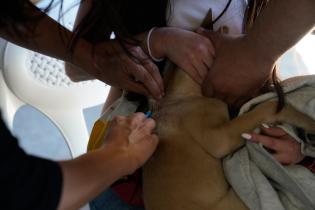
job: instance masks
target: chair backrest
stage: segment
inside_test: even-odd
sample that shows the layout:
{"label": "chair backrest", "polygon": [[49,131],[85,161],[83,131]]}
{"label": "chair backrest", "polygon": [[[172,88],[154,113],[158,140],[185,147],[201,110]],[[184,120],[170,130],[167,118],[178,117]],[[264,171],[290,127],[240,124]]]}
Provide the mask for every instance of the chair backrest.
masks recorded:
{"label": "chair backrest", "polygon": [[[2,114],[10,128],[12,128],[14,114],[21,105],[28,104],[36,108],[50,118],[60,130],[64,136],[67,142],[73,157],[75,157],[85,152],[88,139],[88,135],[83,114],[83,109],[101,104],[105,101],[110,87],[97,80],[74,83],[66,76],[64,68],[64,62],[23,48],[0,39],[0,95],[0,107],[3,113]],[[65,5],[64,10],[67,11],[63,16],[66,26],[71,29],[79,5],[74,6],[73,1],[64,1]],[[49,14],[55,18],[58,18],[58,5]],[[42,7],[45,7],[45,1],[41,1]]]}

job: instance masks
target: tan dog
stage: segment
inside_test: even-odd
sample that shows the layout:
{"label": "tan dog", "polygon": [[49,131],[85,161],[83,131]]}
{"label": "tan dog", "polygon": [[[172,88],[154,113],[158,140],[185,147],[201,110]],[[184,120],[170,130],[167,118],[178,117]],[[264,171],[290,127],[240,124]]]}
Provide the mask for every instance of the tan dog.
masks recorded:
{"label": "tan dog", "polygon": [[277,101],[271,101],[258,105],[251,111],[230,121],[226,104],[214,98],[202,97],[201,88],[180,69],[176,69],[166,91],[166,95],[155,115],[157,122],[157,131],[160,138],[160,144],[153,156],[144,167],[143,181],[144,187],[144,198],[146,210],[238,210],[247,208],[226,181],[222,167],[222,158],[242,146],[245,142],[241,137],[241,133],[250,132],[263,123],[270,123],[283,122],[302,127],[307,131],[315,133],[315,122],[305,115],[297,111],[289,105],[285,105],[282,111],[276,114]]}

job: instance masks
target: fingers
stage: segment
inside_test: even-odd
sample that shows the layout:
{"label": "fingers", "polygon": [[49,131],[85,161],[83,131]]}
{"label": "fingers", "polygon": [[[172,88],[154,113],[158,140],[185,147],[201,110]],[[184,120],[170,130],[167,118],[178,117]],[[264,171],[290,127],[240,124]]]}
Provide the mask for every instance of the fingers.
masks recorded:
{"label": "fingers", "polygon": [[146,118],[145,114],[144,114],[140,112],[136,112],[138,113],[134,113],[131,117],[131,129],[135,129],[142,125]]}
{"label": "fingers", "polygon": [[141,64],[135,64],[130,58],[131,64],[129,65],[134,65],[135,67],[131,69],[129,69],[129,73],[136,79],[138,83],[140,82],[144,85],[141,89],[139,85],[137,85],[133,84],[131,88],[137,92],[139,93],[144,93],[143,88],[145,88],[153,97],[157,99],[161,98],[164,94],[164,90],[162,78],[160,74],[157,66],[151,61],[148,58],[145,54],[141,49],[140,47],[132,47],[134,48],[130,49],[131,53],[135,55],[140,60]]}
{"label": "fingers", "polygon": [[146,118],[143,124],[143,126],[139,129],[143,132],[149,134],[151,134],[156,125],[155,121],[151,118]]}
{"label": "fingers", "polygon": [[164,86],[162,78],[158,68],[154,63],[148,60],[147,59],[148,63],[147,61],[144,66],[151,75],[154,81],[156,81],[157,84],[160,89],[160,91],[163,95],[164,91]]}
{"label": "fingers", "polygon": [[[242,137],[245,139],[255,143],[260,143],[267,149],[271,151],[272,151],[273,157],[276,160],[282,164],[294,164],[300,162],[305,157],[301,152],[301,147],[299,143],[294,138],[290,136],[281,129],[279,128],[267,128],[268,132],[275,136],[270,136],[258,134],[242,134]],[[266,128],[262,128],[265,129],[266,131]]]}
{"label": "fingers", "polygon": [[293,164],[295,163],[295,159],[293,158],[292,157],[292,156],[286,153],[277,153],[273,155],[273,158],[279,162],[284,165],[288,165]]}
{"label": "fingers", "polygon": [[127,174],[132,173],[136,169],[145,163],[145,162],[153,153],[157,147],[158,143],[158,136],[151,133],[155,127],[155,123],[153,119],[146,118],[146,116],[142,113],[135,113],[130,117],[118,116],[113,119],[110,124],[110,127],[105,137],[106,145],[107,150],[118,151],[122,158],[126,158],[124,162],[126,163],[125,172]]}
{"label": "fingers", "polygon": [[142,60],[141,61],[144,67],[151,76],[151,77],[156,83],[160,89],[161,94],[162,93],[164,92],[163,81],[160,73],[158,68],[148,57],[139,46],[138,49],[138,54]]}
{"label": "fingers", "polygon": [[193,60],[198,61],[199,66],[198,64],[197,66],[195,61],[195,67],[197,67],[202,78],[204,80],[207,74],[213,63],[213,59],[215,55],[215,50],[213,45],[210,40],[206,38],[200,37],[201,39],[201,41],[199,45],[197,45],[197,49],[196,49],[200,58],[198,60],[196,59]]}
{"label": "fingers", "polygon": [[189,76],[199,84],[202,84],[203,79],[202,78],[200,71],[199,73],[200,68],[199,70],[200,67],[198,67],[198,64],[193,64],[191,65],[192,71],[190,71],[188,72]]}
{"label": "fingers", "polygon": [[136,112],[138,113],[134,113],[131,117],[131,129],[137,129],[141,130],[141,132],[148,134],[152,132],[156,125],[155,121],[151,118],[147,118],[145,114],[141,112]]}
{"label": "fingers", "polygon": [[159,99],[161,98],[163,94],[162,93],[160,88],[158,84],[153,78],[149,72],[142,66],[140,66],[139,65],[138,70],[134,71],[133,76],[140,82],[141,82],[146,89],[154,98]]}
{"label": "fingers", "polygon": [[282,129],[278,127],[270,127],[270,126],[266,124],[262,124],[261,129],[262,133],[265,134],[269,136],[278,137],[282,137],[287,135],[287,133]]}
{"label": "fingers", "polygon": [[159,139],[157,135],[155,134],[151,134],[153,135],[149,135],[145,137],[144,138],[145,141],[143,142],[148,144],[147,148],[148,146],[149,151],[151,151],[151,154],[149,155],[153,155],[152,154],[155,150],[156,149],[159,142]]}
{"label": "fingers", "polygon": [[154,120],[150,118],[147,118],[139,129],[139,133],[143,136],[133,143],[136,143],[147,144],[147,147],[150,152],[150,150],[153,152],[157,146],[158,144],[158,137],[156,134],[152,134],[153,129],[155,128],[156,124]]}
{"label": "fingers", "polygon": [[199,27],[198,29],[197,27],[196,33],[197,33],[205,37],[206,37],[211,40],[211,41],[216,48],[220,44],[221,40],[219,34],[217,32],[209,30],[207,30],[201,27]]}
{"label": "fingers", "polygon": [[204,64],[205,64],[207,68],[207,72],[205,73],[209,73],[208,72],[211,68],[213,64],[214,60],[214,55],[211,54],[213,53],[209,50],[208,49],[208,54],[211,55],[204,58],[202,59],[204,60],[202,60]]}
{"label": "fingers", "polygon": [[248,139],[246,139],[252,141],[250,142],[260,143],[265,147],[269,149],[277,151],[282,150],[282,146],[284,146],[281,144],[282,142],[275,138],[269,136],[257,134],[252,133],[254,134],[248,134],[252,136]]}
{"label": "fingers", "polygon": [[111,122],[112,125],[120,124],[124,124],[127,123],[127,117],[123,116],[115,116],[113,120]]}
{"label": "fingers", "polygon": [[211,67],[213,59],[213,56],[209,54],[206,48],[205,48],[197,50],[199,52],[197,53],[193,53],[189,55],[189,60],[186,60],[181,67],[191,78],[199,84],[201,85],[204,80],[206,77],[210,67]]}
{"label": "fingers", "polygon": [[200,61],[194,60],[192,65],[193,65],[194,68],[198,75],[198,83],[201,85],[205,78],[207,74],[208,70],[208,66],[202,61]]}
{"label": "fingers", "polygon": [[129,80],[125,81],[125,87],[124,89],[138,93],[142,95],[144,95],[149,96],[150,94],[146,88],[145,89],[144,85],[138,82],[133,81]]}
{"label": "fingers", "polygon": [[142,142],[140,141],[145,141],[148,139],[150,139],[153,134],[152,133],[152,132],[156,125],[154,120],[151,118],[146,118],[146,116],[142,113],[135,113],[137,114],[133,115],[131,125],[131,134],[129,140],[130,143],[135,144]]}
{"label": "fingers", "polygon": [[206,38],[201,37],[200,36],[201,40],[200,44],[196,46],[197,58],[192,57],[194,58],[192,59],[193,63],[193,65],[197,70],[203,82],[207,75],[207,74],[213,63],[213,59],[215,55],[215,50],[213,45],[210,40]]}

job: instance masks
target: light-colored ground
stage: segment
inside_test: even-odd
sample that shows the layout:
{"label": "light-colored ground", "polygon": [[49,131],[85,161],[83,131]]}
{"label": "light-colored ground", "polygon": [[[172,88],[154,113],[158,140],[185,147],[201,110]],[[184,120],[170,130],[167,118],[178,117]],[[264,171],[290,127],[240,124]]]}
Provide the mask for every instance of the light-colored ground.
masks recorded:
{"label": "light-colored ground", "polygon": [[[65,142],[63,137],[59,131],[49,119],[35,109],[29,106],[23,106],[17,113],[14,120],[14,127],[13,131],[15,136],[18,137],[20,146],[24,148],[27,153],[32,154],[43,157],[56,160],[69,159],[71,156],[68,148]],[[94,123],[100,115],[102,106],[101,105],[84,110],[84,114],[89,132],[90,132],[92,128]]]}

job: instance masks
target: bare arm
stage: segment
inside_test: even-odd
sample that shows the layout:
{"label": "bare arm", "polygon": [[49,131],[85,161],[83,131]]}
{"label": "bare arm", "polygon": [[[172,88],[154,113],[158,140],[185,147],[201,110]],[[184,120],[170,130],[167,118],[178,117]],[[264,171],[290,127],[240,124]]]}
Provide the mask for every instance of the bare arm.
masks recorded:
{"label": "bare arm", "polygon": [[118,117],[111,123],[110,128],[105,137],[105,142],[103,147],[73,160],[60,162],[63,174],[63,189],[61,198],[58,209],[73,210],[77,209],[94,198],[105,189],[111,185],[115,181],[125,175],[131,174],[138,168],[151,156],[157,145],[158,139],[156,135],[151,133],[155,126],[155,122],[151,119],[149,119],[142,113],[137,113],[130,117]]}
{"label": "bare arm", "polygon": [[[104,42],[93,45],[82,38],[79,38],[71,58],[68,48],[69,39],[72,35],[72,33],[52,19],[44,14],[44,17],[40,19],[35,23],[37,27],[34,32],[28,30],[22,31],[22,36],[19,36],[14,33],[9,33],[4,28],[0,29],[0,36],[10,41],[19,45],[38,52],[69,62],[83,70],[92,76],[110,85],[140,93],[146,95],[152,95],[156,98],[158,98],[162,95],[163,89],[163,84],[157,68],[153,63],[148,61],[143,64],[136,63],[123,52],[118,44],[111,42]],[[42,12],[34,6],[28,8],[30,13],[37,14],[42,14]],[[140,47],[132,47],[131,52],[138,52]],[[140,84],[130,78],[138,78],[142,83]],[[144,52],[140,58],[145,57]],[[92,53],[93,50],[94,48],[94,57]],[[26,39],[21,38],[27,36]]]}
{"label": "bare arm", "polygon": [[[92,58],[90,54],[92,47],[89,43],[81,39],[79,41],[73,56],[73,61],[70,61],[70,55],[67,49],[67,41],[71,37],[72,33],[48,16],[45,16],[35,23],[36,25],[35,31],[27,31],[29,30],[22,31],[22,36],[19,36],[13,33],[8,33],[6,29],[2,28],[0,30],[0,36],[11,42],[12,42],[26,48],[48,55],[65,61],[72,62],[76,65],[84,67],[90,65],[92,62]],[[40,15],[42,12],[34,6],[28,9],[34,14]],[[93,74],[92,68],[90,74]]]}
{"label": "bare arm", "polygon": [[59,210],[67,209],[65,210],[77,209],[83,205],[87,203],[100,193],[107,188],[114,182],[126,174],[122,169],[125,167],[126,159],[119,154],[115,151],[109,151],[104,149],[89,153],[71,161],[59,162],[62,168],[63,176],[63,185],[62,196],[59,205]]}
{"label": "bare arm", "polygon": [[205,95],[210,96],[214,96],[224,100],[232,105],[241,104],[258,93],[262,85],[269,76],[277,59],[315,26],[315,0],[303,0],[299,1],[291,0],[271,0],[254,24],[254,26],[245,37],[231,40],[222,40],[212,33],[206,33],[214,42],[216,49],[216,59],[203,84],[203,90]]}
{"label": "bare arm", "polygon": [[302,0],[298,1],[292,0],[271,0],[270,2],[255,23],[253,27],[249,32],[247,37],[250,45],[256,47],[260,54],[275,61],[284,53],[315,27],[315,0]]}
{"label": "bare arm", "polygon": [[[77,66],[74,65],[68,62],[65,62],[65,69],[66,73],[72,81],[76,82],[80,81],[93,79],[93,77]],[[80,4],[73,28],[75,29],[90,10],[92,5],[90,0],[85,0]]]}

